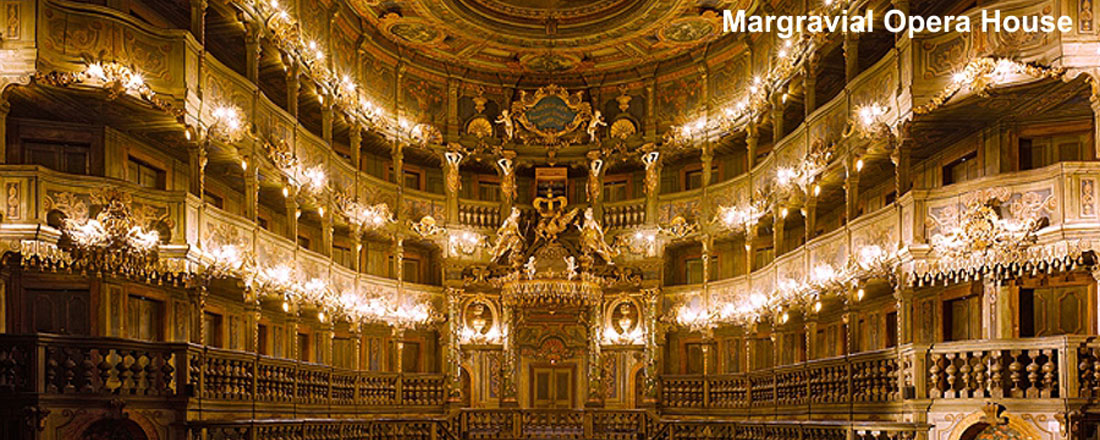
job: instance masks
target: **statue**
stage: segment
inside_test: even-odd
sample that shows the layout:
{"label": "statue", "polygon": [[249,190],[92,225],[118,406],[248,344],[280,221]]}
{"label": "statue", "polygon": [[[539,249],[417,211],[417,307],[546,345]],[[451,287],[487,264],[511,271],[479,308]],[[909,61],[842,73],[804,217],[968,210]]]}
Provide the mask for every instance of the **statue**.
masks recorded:
{"label": "statue", "polygon": [[587,132],[589,137],[589,142],[593,144],[596,140],[597,132],[600,126],[606,126],[607,124],[603,120],[601,111],[596,110],[592,118],[589,123],[587,128]]}
{"label": "statue", "polygon": [[595,219],[591,208],[590,207],[585,210],[583,224],[579,226],[581,233],[581,241],[582,247],[587,254],[589,252],[597,254],[609,264],[614,265],[613,258],[619,256],[619,251],[608,245],[605,240],[604,232],[599,224]]}
{"label": "statue", "polygon": [[510,214],[497,231],[497,236],[492,251],[491,262],[499,262],[500,259],[510,252],[513,260],[518,258],[524,244],[524,240],[519,228],[518,222],[520,214],[519,210],[513,207]]}
{"label": "statue", "polygon": [[528,260],[524,265],[524,269],[527,275],[528,279],[534,279],[537,270],[535,263],[536,259],[534,256],[530,256]]}
{"label": "statue", "polygon": [[575,208],[566,213],[558,211],[551,216],[541,218],[536,230],[536,236],[540,239],[548,241],[552,241],[557,239],[558,234],[566,230],[578,213],[580,208]]}
{"label": "statue", "polygon": [[592,151],[588,156],[592,159],[590,163],[586,189],[586,194],[587,198],[590,203],[597,203],[602,197],[602,186],[600,176],[604,164],[603,160],[599,159],[599,151]]}
{"label": "statue", "polygon": [[501,183],[500,187],[503,201],[510,204],[515,200],[517,188],[514,171],[514,164],[510,158],[506,157],[501,159],[497,162],[501,172]]}
{"label": "statue", "polygon": [[505,141],[509,141],[513,139],[514,133],[514,127],[513,122],[511,118],[509,110],[505,109],[501,111],[501,114],[498,119],[493,122],[500,124],[503,124],[503,128],[505,135]]}
{"label": "statue", "polygon": [[564,258],[566,266],[566,274],[568,280],[573,280],[577,275],[577,265],[576,260],[574,256],[569,256]]}

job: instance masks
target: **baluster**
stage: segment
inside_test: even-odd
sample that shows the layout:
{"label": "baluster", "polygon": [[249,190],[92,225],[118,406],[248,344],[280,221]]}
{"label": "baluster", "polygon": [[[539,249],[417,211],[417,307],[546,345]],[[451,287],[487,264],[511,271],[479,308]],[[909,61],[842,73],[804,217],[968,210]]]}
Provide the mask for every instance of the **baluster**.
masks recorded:
{"label": "baluster", "polygon": [[1057,386],[1057,378],[1055,373],[1057,368],[1054,358],[1055,354],[1055,350],[1051,349],[1044,349],[1042,352],[1045,360],[1042,366],[1043,377],[1042,382],[1042,397],[1046,398],[1055,397],[1058,389]]}
{"label": "baluster", "polygon": [[955,361],[958,356],[954,353],[947,353],[945,356],[947,363],[945,370],[947,383],[946,387],[946,391],[949,397],[959,397],[960,392],[955,387],[957,376],[956,374],[958,370],[955,365]]}
{"label": "baluster", "polygon": [[962,380],[961,389],[959,390],[960,396],[966,398],[971,397],[971,393],[972,379],[971,375],[972,369],[970,363],[972,359],[969,355],[969,352],[963,351],[965,352],[960,353],[960,360],[963,364],[959,370]]}
{"label": "baluster", "polygon": [[1028,397],[1039,397],[1041,384],[1039,382],[1040,375],[1039,374],[1040,366],[1038,362],[1038,354],[1033,350],[1028,350],[1023,353],[1028,357],[1029,362],[1026,367],[1028,382],[1028,387],[1025,394]]}
{"label": "baluster", "polygon": [[119,358],[118,361],[115,365],[116,375],[119,382],[119,386],[117,390],[118,394],[128,394],[131,378],[131,371],[128,366],[127,363],[128,352],[124,350],[115,350]]}
{"label": "baluster", "polygon": [[1003,369],[1002,350],[994,350],[990,352],[991,358],[991,364],[990,368],[991,372],[989,392],[992,397],[1000,398],[1005,396],[1003,385],[1004,384],[1003,373]]}
{"label": "baluster", "polygon": [[1079,392],[1082,397],[1091,397],[1095,396],[1092,369],[1093,364],[1090,361],[1092,349],[1082,347],[1078,349],[1079,353],[1078,375],[1079,377]]}
{"label": "baluster", "polygon": [[974,371],[973,374],[975,383],[973,397],[985,397],[987,387],[986,364],[988,359],[984,352],[980,351],[974,351],[973,356],[977,359],[973,367]]}
{"label": "baluster", "polygon": [[1019,362],[1020,350],[1010,350],[1011,361],[1009,365],[1010,379],[1012,386],[1009,394],[1013,397],[1024,397],[1024,389],[1022,385],[1024,377],[1022,373],[1024,369],[1024,365]]}
{"label": "baluster", "polygon": [[100,353],[100,361],[97,365],[96,368],[98,375],[98,392],[104,392],[108,391],[108,385],[111,374],[111,366],[109,362],[109,358],[111,355],[111,350],[102,350]]}
{"label": "baluster", "polygon": [[142,389],[143,383],[142,372],[144,371],[140,363],[141,359],[141,355],[136,349],[130,351],[133,361],[130,366],[130,370],[132,379],[132,385],[129,394],[134,395],[139,394],[141,387]]}
{"label": "baluster", "polygon": [[940,362],[942,358],[942,355],[938,353],[933,353],[930,355],[929,380],[929,394],[933,397],[942,397],[941,374]]}

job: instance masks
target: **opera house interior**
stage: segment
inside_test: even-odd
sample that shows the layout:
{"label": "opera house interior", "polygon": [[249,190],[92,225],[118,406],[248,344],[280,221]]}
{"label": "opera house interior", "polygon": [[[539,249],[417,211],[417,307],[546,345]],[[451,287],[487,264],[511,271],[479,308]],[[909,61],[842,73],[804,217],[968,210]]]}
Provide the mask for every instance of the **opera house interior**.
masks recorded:
{"label": "opera house interior", "polygon": [[[1097,298],[1100,237],[1100,9],[1090,0],[0,0],[0,439],[37,440],[557,440],[1057,440],[1100,439],[1100,305]],[[881,22],[887,10],[914,16],[978,16],[993,9],[1009,17],[1065,16],[1071,23],[1055,32],[890,32]],[[856,16],[875,10],[874,31],[726,32],[726,10],[755,15]]]}

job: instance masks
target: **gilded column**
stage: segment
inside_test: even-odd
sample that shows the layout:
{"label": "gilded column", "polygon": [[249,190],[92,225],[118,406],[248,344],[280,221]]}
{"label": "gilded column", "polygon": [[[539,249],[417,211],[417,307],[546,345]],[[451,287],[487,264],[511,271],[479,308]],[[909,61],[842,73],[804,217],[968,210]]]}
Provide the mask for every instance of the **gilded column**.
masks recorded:
{"label": "gilded column", "polygon": [[657,121],[655,101],[656,101],[656,96],[655,92],[657,81],[656,77],[654,77],[651,83],[645,86],[646,100],[646,111],[645,138],[647,142],[655,142],[657,139]]}
{"label": "gilded column", "polygon": [[849,32],[844,34],[844,38],[842,46],[845,64],[846,81],[850,83],[859,73],[859,57],[858,53],[859,39],[859,33]]}
{"label": "gilded column", "polygon": [[447,404],[459,404],[463,401],[461,381],[461,348],[460,344],[461,320],[460,306],[463,289],[459,288],[446,288],[446,294],[448,318],[443,361],[447,378]]}
{"label": "gilded column", "polygon": [[244,203],[245,217],[256,223],[259,203],[259,188],[258,177],[259,163],[254,152],[252,155],[245,159],[243,172],[245,177],[245,186]]}
{"label": "gilded column", "polygon": [[591,408],[603,406],[604,388],[602,369],[601,341],[603,324],[603,305],[601,301],[589,306],[589,340],[587,368],[588,394],[585,406]]}
{"label": "gilded column", "polygon": [[458,104],[460,99],[459,92],[459,80],[454,77],[448,77],[447,82],[447,108],[445,132],[448,139],[453,139],[458,137],[459,130]]}
{"label": "gilded column", "polygon": [[518,400],[516,384],[519,365],[519,355],[515,332],[517,325],[517,318],[511,304],[505,303],[502,307],[502,315],[501,324],[506,327],[502,330],[502,359],[500,363],[500,407],[518,407]]}
{"label": "gilded column", "polygon": [[846,200],[845,198],[847,219],[846,222],[851,222],[858,216],[859,188],[859,158],[857,162],[849,163],[847,169],[847,173],[844,186],[846,194]]}
{"label": "gilded column", "polygon": [[816,212],[817,197],[813,195],[808,195],[804,204],[802,211],[803,216],[805,220],[805,242],[808,242],[815,237],[816,229]]}
{"label": "gilded column", "polygon": [[259,67],[262,53],[260,24],[250,22],[245,24],[245,62],[246,64],[245,75],[248,80],[254,84],[259,84]]}
{"label": "gilded column", "polygon": [[405,182],[403,170],[403,144],[395,140],[392,146],[391,155],[393,175],[393,179],[397,186],[397,196],[394,209],[394,215],[397,220],[404,220],[405,215],[404,210],[404,196]]}
{"label": "gilded column", "polygon": [[357,227],[353,227],[351,232],[353,243],[354,255],[352,263],[352,268],[357,274],[362,272],[362,231]]}
{"label": "gilded column", "polygon": [[898,199],[910,189],[911,185],[911,154],[913,147],[914,141],[911,137],[907,136],[907,130],[903,130],[903,135],[896,143],[895,149],[891,154],[891,159],[895,167],[895,174],[896,198]]}
{"label": "gilded column", "polygon": [[756,224],[747,230],[745,234],[745,249],[746,253],[745,264],[745,274],[751,274],[753,267],[753,258],[756,246],[755,241],[758,231]]}
{"label": "gilded column", "polygon": [[291,62],[287,70],[286,85],[287,83],[287,96],[286,100],[287,104],[287,110],[296,120],[298,116],[298,106],[300,87],[299,68],[296,62]]}
{"label": "gilded column", "polygon": [[190,30],[194,37],[200,45],[205,44],[205,15],[208,4],[208,0],[191,0],[190,5]]}
{"label": "gilded column", "polygon": [[649,224],[656,224],[658,219],[658,201],[661,165],[660,160],[660,153],[656,151],[651,151],[644,154],[642,159],[645,166],[645,176],[644,185],[646,196],[646,222]]}
{"label": "gilded column", "polygon": [[771,117],[772,121],[773,135],[772,139],[773,144],[777,144],[782,138],[784,134],[784,119],[785,104],[783,101],[782,94],[776,94],[773,99]]}
{"label": "gilded column", "polygon": [[803,71],[804,110],[805,117],[808,118],[816,108],[816,63],[811,60],[804,64]]}
{"label": "gilded column", "polygon": [[205,170],[208,160],[206,146],[201,140],[200,142],[190,146],[188,151],[189,183],[189,188],[190,192],[201,200],[203,198],[205,182]]}
{"label": "gilded column", "polygon": [[361,169],[361,161],[362,139],[361,127],[357,122],[350,127],[349,138],[350,136],[350,146],[351,163],[357,172]]}
{"label": "gilded column", "polygon": [[285,213],[287,225],[286,234],[287,234],[287,238],[296,243],[297,243],[298,231],[298,218],[300,215],[299,206],[295,194],[290,194],[285,201]]}
{"label": "gilded column", "polygon": [[333,141],[333,132],[334,112],[331,100],[331,98],[323,96],[322,94],[324,102],[321,107],[322,129],[322,138],[326,144],[328,144],[331,148]]}
{"label": "gilded column", "polygon": [[785,234],[785,218],[784,211],[786,208],[777,206],[775,210],[779,211],[773,214],[773,251],[776,259],[784,252]]}
{"label": "gilded column", "polygon": [[6,134],[7,118],[9,114],[11,106],[7,98],[5,98],[2,91],[0,91],[0,164],[7,163],[7,139]]}
{"label": "gilded column", "polygon": [[915,342],[913,331],[912,313],[913,309],[913,289],[905,283],[897,283],[893,294],[896,305],[896,312],[897,345],[902,345]]}
{"label": "gilded column", "polygon": [[245,347],[245,351],[252,351],[259,354],[262,350],[259,339],[259,325],[262,315],[262,309],[259,301],[254,292],[246,288],[245,296],[249,299],[246,305],[246,320],[249,330],[250,337],[248,342]]}
{"label": "gilded column", "polygon": [[317,213],[321,216],[322,239],[322,253],[330,258],[333,254],[334,216],[332,203],[330,197],[327,196],[318,201],[322,206]]}
{"label": "gilded column", "polygon": [[750,122],[746,128],[747,166],[746,171],[751,171],[755,165],[759,138],[759,130],[754,123]]}
{"label": "gilded column", "polygon": [[645,302],[645,331],[644,362],[643,371],[644,383],[635,385],[642,387],[641,393],[644,402],[635,402],[639,406],[655,406],[658,398],[658,381],[660,373],[661,347],[661,341],[663,337],[663,330],[659,321],[660,311],[660,288],[650,288],[642,291]]}

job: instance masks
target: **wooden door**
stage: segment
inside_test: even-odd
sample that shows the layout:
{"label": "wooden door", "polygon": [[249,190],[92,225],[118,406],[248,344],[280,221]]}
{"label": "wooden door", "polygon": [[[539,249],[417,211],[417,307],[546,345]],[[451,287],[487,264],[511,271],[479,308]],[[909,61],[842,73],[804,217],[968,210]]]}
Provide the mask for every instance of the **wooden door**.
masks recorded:
{"label": "wooden door", "polygon": [[533,367],[531,381],[531,400],[533,408],[572,408],[574,399],[574,388],[575,388],[573,367]]}

